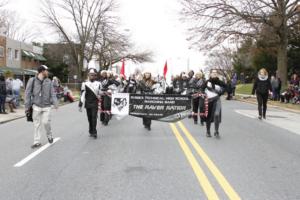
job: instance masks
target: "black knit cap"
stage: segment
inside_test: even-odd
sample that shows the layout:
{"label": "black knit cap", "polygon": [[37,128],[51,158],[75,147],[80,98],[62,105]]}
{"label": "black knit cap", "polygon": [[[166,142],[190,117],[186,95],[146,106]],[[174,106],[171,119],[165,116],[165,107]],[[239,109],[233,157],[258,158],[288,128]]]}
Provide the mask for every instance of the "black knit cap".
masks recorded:
{"label": "black knit cap", "polygon": [[40,73],[44,71],[48,70],[48,67],[46,65],[43,65],[39,66],[37,70],[39,74]]}

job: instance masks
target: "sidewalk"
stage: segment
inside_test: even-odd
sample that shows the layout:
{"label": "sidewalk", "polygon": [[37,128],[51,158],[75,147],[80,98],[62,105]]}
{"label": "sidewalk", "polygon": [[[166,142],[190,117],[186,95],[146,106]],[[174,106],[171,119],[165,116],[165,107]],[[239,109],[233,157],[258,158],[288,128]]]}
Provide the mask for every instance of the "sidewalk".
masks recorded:
{"label": "sidewalk", "polygon": [[[300,105],[296,104],[289,104],[271,101],[272,100],[268,100],[268,107],[277,109],[286,111],[295,113],[300,114]],[[243,102],[252,104],[257,105],[256,95],[248,95],[240,94],[236,94],[236,96],[235,100],[241,101]]]}
{"label": "sidewalk", "polygon": [[14,108],[15,113],[12,113],[8,111],[9,109],[7,110],[8,114],[0,114],[0,124],[1,124],[14,120],[22,118],[26,117],[25,116],[25,110],[24,106],[20,106],[19,108],[15,109]]}

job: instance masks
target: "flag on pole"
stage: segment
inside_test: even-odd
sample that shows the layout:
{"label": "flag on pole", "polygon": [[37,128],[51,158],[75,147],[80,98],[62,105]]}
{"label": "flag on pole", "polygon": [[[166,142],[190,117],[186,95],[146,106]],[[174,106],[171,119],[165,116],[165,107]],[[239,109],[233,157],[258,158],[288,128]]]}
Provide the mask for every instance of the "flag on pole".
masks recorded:
{"label": "flag on pole", "polygon": [[163,71],[164,78],[166,78],[167,71],[168,69],[167,65],[167,61],[166,60]]}
{"label": "flag on pole", "polygon": [[123,57],[122,62],[122,66],[120,71],[120,75],[123,75],[126,80],[125,71],[125,60]]}

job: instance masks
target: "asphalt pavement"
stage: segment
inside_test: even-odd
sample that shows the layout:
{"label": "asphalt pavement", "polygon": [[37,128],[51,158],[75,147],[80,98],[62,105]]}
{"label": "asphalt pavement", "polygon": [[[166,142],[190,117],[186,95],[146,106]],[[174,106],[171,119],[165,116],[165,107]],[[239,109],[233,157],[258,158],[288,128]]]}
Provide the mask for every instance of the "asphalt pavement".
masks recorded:
{"label": "asphalt pavement", "polygon": [[0,125],[0,200],[29,200],[33,199],[56,200],[158,200],[234,199],[259,200],[300,200],[300,131],[299,114],[292,114],[281,110],[270,109],[266,120],[259,121],[256,117],[256,106],[235,101],[223,101],[222,114],[223,118],[220,130],[220,138],[205,138],[205,128],[200,125],[194,125],[192,119],[186,119],[178,123],[172,124],[153,121],[151,132],[143,128],[141,119],[128,116],[121,120],[113,119],[106,128],[99,123],[97,128],[99,136],[97,140],[88,137],[88,128],[86,114],[78,112],[77,104],[69,104],[62,107],[58,110],[53,110],[52,119],[52,128],[56,142],[52,145],[47,144],[47,140],[44,135],[42,142],[44,146],[37,150],[30,149],[33,139],[33,124],[26,122],[24,118]]}

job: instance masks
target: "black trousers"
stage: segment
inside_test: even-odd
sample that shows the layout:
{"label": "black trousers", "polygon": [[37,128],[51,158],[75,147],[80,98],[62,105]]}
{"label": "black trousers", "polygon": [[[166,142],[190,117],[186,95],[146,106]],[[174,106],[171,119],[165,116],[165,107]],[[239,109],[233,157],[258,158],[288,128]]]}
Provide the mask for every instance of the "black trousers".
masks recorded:
{"label": "black trousers", "polygon": [[[193,101],[193,111],[195,115],[193,117],[194,121],[198,121],[198,117],[199,111],[202,113],[204,113],[204,99],[199,97],[198,98],[194,98]],[[202,124],[205,120],[205,118],[204,117],[200,117],[201,121]]]}
{"label": "black trousers", "polygon": [[264,117],[266,116],[267,104],[268,98],[268,94],[261,94],[257,93],[258,109],[259,116],[264,116]]}
{"label": "black trousers", "polygon": [[86,108],[87,114],[89,125],[89,133],[92,134],[97,134],[97,128],[96,130],[97,122],[97,118],[98,108]]}
{"label": "black trousers", "polygon": [[110,114],[109,114],[105,111],[110,111],[111,109],[111,97],[107,96],[102,96],[101,100],[102,98],[101,109],[102,111],[100,115],[100,121],[103,122],[108,123],[110,119]]}
{"label": "black trousers", "polygon": [[208,107],[208,115],[206,121],[206,125],[207,133],[210,133],[211,124],[213,121],[215,128],[215,132],[219,132],[219,126],[221,122],[221,101],[222,100],[218,99],[211,102],[209,102]]}
{"label": "black trousers", "polygon": [[0,112],[5,112],[5,107],[6,95],[4,95],[0,94]]}
{"label": "black trousers", "polygon": [[143,125],[146,127],[150,127],[151,125],[151,119],[144,117],[143,118]]}

